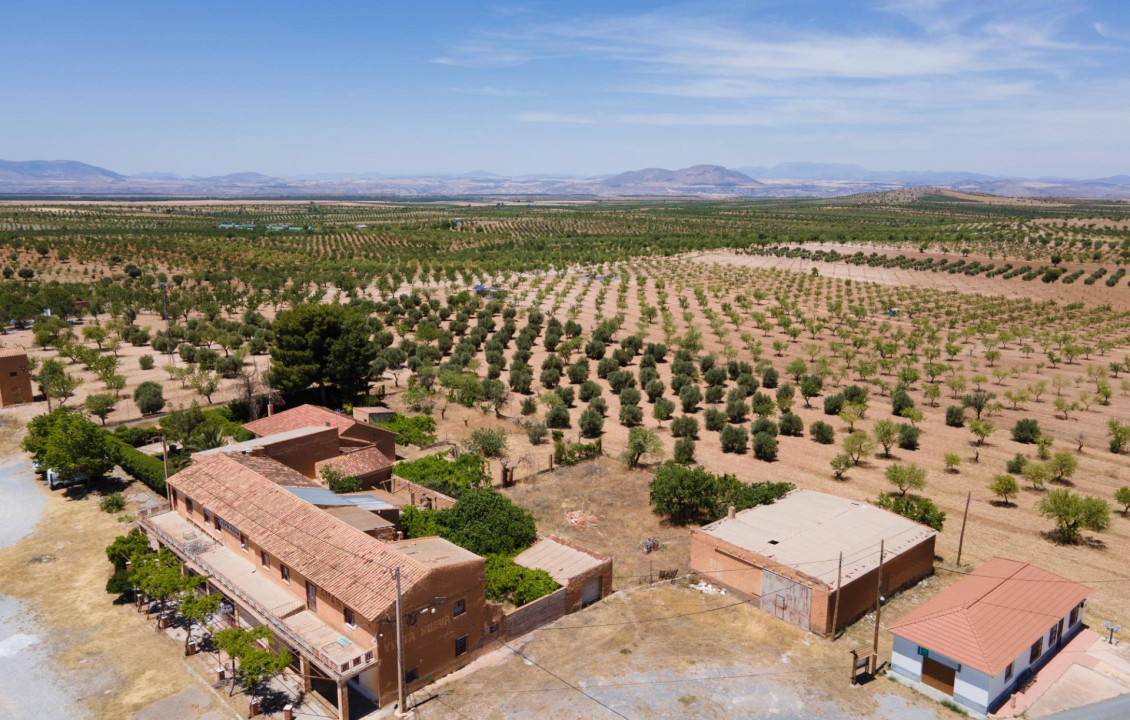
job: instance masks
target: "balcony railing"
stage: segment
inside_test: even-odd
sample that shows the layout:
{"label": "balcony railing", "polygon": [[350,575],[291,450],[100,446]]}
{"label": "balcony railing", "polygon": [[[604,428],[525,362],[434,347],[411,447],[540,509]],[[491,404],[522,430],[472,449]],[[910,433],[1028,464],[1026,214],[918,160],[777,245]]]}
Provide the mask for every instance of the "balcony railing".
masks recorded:
{"label": "balcony railing", "polygon": [[139,514],[139,524],[157,536],[170,548],[177,551],[190,560],[209,576],[209,580],[222,587],[224,591],[260,616],[262,620],[290,645],[318,662],[319,666],[334,679],[341,679],[355,674],[376,663],[374,654],[370,651],[359,654],[343,663],[333,659],[323,651],[312,646],[290,628],[280,619],[276,610],[268,609],[229,580],[199,555],[220,543],[210,538],[178,539],[152,522],[152,517],[172,510],[166,503],[163,508],[153,508],[143,514]]}

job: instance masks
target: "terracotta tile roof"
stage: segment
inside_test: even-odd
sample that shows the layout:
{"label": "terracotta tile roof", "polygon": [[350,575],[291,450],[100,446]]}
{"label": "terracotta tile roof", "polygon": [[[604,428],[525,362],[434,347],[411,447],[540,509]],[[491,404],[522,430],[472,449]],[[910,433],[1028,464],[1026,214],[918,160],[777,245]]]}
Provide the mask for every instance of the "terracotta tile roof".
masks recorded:
{"label": "terracotta tile roof", "polygon": [[324,407],[308,404],[304,404],[243,425],[243,427],[261,437],[307,427],[335,427],[340,434],[358,424],[348,415],[337,413]]}
{"label": "terracotta tile roof", "polygon": [[889,632],[992,676],[1002,671],[1089,595],[1090,590],[1085,586],[1031,564],[997,557],[992,559],[891,626]]}
{"label": "terracotta tile roof", "polygon": [[391,469],[393,464],[381,451],[374,446],[370,446],[363,449],[344,453],[338,456],[315,462],[316,472],[320,475],[323,468],[328,467],[349,476],[362,477],[379,471]]}
{"label": "terracotta tile roof", "polygon": [[26,356],[27,352],[24,348],[16,347],[12,347],[8,348],[0,347],[0,357],[15,357]]}
{"label": "terracotta tile roof", "polygon": [[395,590],[389,570],[400,565],[403,589],[411,588],[428,574],[428,569],[421,563],[310,504],[268,479],[269,464],[293,473],[276,461],[265,458],[220,453],[202,458],[170,479],[170,485],[242,532],[253,542],[368,619],[379,617],[395,602]]}

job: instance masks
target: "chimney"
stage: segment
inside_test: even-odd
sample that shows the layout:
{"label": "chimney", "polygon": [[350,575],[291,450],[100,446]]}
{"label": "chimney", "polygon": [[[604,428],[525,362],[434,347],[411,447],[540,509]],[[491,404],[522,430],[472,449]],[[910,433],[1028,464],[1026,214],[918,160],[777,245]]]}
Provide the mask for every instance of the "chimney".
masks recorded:
{"label": "chimney", "polygon": [[274,408],[274,404],[272,400],[268,400],[267,407],[267,416],[269,417],[273,416]]}
{"label": "chimney", "polygon": [[266,448],[263,446],[254,446],[248,454],[253,457],[266,457]]}
{"label": "chimney", "polygon": [[727,519],[734,519],[736,516],[736,509],[734,505],[729,505],[727,513]]}

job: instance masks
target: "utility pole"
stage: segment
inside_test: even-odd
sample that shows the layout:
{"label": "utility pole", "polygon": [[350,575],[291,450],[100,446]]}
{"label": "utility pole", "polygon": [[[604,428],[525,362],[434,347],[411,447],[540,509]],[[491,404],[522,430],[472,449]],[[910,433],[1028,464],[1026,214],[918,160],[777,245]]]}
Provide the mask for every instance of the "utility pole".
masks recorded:
{"label": "utility pole", "polygon": [[838,618],[840,606],[840,602],[842,582],[842,570],[843,554],[841,550],[839,554],[836,589],[836,598],[834,606],[832,629],[831,636],[834,641],[837,635]]}
{"label": "utility pole", "polygon": [[393,572],[396,586],[396,601],[395,605],[396,615],[396,638],[398,682],[398,706],[396,712],[397,717],[404,717],[408,715],[404,683],[405,671],[403,658],[401,591],[401,576],[400,567],[396,566]]}
{"label": "utility pole", "polygon": [[175,366],[175,357],[173,353],[173,343],[171,335],[171,317],[168,311],[168,282],[161,282],[160,287],[162,288],[164,313],[166,321],[166,350],[169,357],[169,363]]}
{"label": "utility pole", "polygon": [[164,428],[160,428],[159,432],[160,434],[162,444],[164,471],[164,478],[166,487],[167,497],[171,503],[171,491],[168,486],[169,469],[168,464],[168,448]]}
{"label": "utility pole", "polygon": [[877,672],[878,666],[878,650],[880,627],[882,600],[882,574],[884,558],[885,540],[881,540],[879,562],[877,576],[877,588],[875,618],[875,625],[873,643],[872,675]]}
{"label": "utility pole", "polygon": [[956,563],[960,568],[963,547],[963,543],[971,497],[971,490],[967,495],[967,500],[965,506],[961,531],[959,539],[959,545],[957,555]]}

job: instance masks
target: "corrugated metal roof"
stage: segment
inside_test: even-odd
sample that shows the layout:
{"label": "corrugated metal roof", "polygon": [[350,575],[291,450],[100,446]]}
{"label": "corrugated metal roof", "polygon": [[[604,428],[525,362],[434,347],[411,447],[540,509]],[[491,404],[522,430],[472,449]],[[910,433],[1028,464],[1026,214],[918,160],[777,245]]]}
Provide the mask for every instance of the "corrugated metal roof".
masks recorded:
{"label": "corrugated metal roof", "polygon": [[995,677],[1019,657],[1089,595],[1090,591],[1086,586],[1031,564],[997,557],[992,559],[891,626],[889,632]]}
{"label": "corrugated metal roof", "polygon": [[296,487],[288,486],[285,489],[300,498],[313,505],[324,507],[345,507],[355,505],[346,498],[337,494],[326,488],[314,487]]}
{"label": "corrugated metal roof", "polygon": [[880,540],[885,542],[885,559],[899,554],[936,535],[933,529],[867,503],[809,490],[795,490],[774,503],[748,509],[704,527],[700,531],[789,567],[794,568],[831,586],[836,582],[839,552],[844,556],[843,583],[868,573],[878,565]]}
{"label": "corrugated metal roof", "polygon": [[251,440],[232,444],[201,451],[193,454],[198,456],[202,456],[219,453],[232,453],[249,452],[258,447],[284,442],[322,432],[328,429],[324,426],[306,426],[255,438]]}

